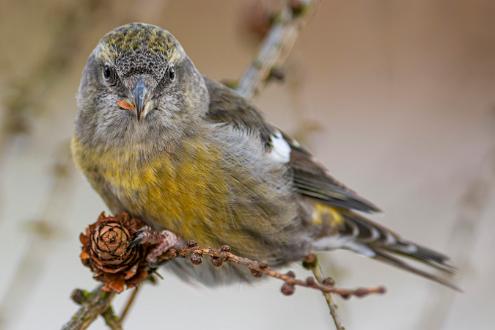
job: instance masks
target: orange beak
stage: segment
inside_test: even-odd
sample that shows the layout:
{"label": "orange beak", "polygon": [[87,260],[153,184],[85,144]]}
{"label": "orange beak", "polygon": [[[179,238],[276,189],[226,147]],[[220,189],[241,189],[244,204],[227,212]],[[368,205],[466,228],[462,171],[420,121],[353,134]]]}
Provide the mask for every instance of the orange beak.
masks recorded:
{"label": "orange beak", "polygon": [[124,110],[127,110],[132,111],[136,108],[134,104],[125,99],[121,99],[123,100],[119,100],[116,102],[119,107]]}

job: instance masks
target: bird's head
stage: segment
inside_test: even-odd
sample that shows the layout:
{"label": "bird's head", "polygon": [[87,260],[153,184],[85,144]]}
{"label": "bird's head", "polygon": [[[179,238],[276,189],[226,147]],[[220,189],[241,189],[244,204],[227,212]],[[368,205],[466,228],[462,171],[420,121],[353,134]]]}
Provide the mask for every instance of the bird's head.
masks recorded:
{"label": "bird's head", "polygon": [[140,23],[133,23],[119,27],[108,33],[102,38],[91,54],[85,67],[81,81],[78,96],[79,115],[77,121],[78,134],[83,138],[98,143],[104,142],[112,144],[152,139],[151,133],[158,134],[163,138],[169,135],[176,138],[185,133],[192,124],[208,110],[208,93],[202,76],[197,70],[175,37],[167,31],[157,26]]}

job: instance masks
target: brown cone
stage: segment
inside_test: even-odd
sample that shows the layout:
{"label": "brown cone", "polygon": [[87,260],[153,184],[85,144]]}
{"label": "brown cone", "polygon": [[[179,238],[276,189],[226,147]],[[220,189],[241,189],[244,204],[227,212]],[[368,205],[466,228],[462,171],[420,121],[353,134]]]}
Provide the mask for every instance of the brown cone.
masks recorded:
{"label": "brown cone", "polygon": [[128,214],[124,213],[114,216],[106,216],[103,212],[94,224],[89,225],[84,232],[80,236],[80,240],[82,244],[82,250],[80,257],[83,264],[91,269],[96,279],[104,283],[103,289],[109,291],[122,292],[126,286],[133,287],[148,276],[148,268],[144,260],[145,248],[141,245],[129,246],[135,234],[144,224],[139,220],[130,218]]}

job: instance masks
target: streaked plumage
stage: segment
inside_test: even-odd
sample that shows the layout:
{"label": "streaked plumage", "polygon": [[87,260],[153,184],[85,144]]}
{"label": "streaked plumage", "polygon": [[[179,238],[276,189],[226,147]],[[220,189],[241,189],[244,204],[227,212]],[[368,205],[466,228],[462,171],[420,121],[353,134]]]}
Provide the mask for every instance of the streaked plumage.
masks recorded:
{"label": "streaked plumage", "polygon": [[[185,239],[193,239],[207,246],[230,245],[234,252],[278,266],[299,260],[310,252],[343,248],[389,263],[444,284],[450,285],[434,275],[414,267],[397,258],[405,256],[443,271],[451,272],[446,256],[408,241],[363,217],[359,212],[371,213],[378,211],[377,207],[331,177],[323,166],[316,162],[310,153],[281,131],[268,123],[250,103],[228,88],[201,75],[172,35],[159,27],[143,24],[131,24],[116,29],[103,38],[91,55],[84,71],[78,96],[78,114],[73,144],[74,158],[92,185],[113,212],[126,211],[144,220],[157,229],[169,229]],[[204,267],[194,268],[177,262],[172,267],[183,276],[191,276],[207,284],[246,278],[244,273],[231,266],[223,271]],[[121,100],[137,103],[137,110],[121,109],[118,105]]]}

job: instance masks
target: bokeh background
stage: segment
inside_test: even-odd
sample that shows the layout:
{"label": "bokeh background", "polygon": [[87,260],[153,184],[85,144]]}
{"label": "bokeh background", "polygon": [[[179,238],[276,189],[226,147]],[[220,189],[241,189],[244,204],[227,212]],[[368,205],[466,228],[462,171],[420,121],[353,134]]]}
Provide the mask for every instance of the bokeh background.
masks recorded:
{"label": "bokeh background", "polygon": [[[493,329],[495,322],[493,295],[495,291],[495,221],[495,2],[488,0],[385,0],[363,1],[319,0],[285,66],[286,82],[266,87],[255,101],[266,117],[291,134],[297,135],[338,178],[387,211],[375,219],[413,240],[450,254],[460,270],[455,278],[465,293],[456,293],[416,277],[344,251],[325,254],[325,271],[341,285],[350,287],[383,284],[389,289],[386,295],[346,301],[338,299],[340,315],[348,329]],[[253,30],[261,8],[276,6],[278,1],[263,4],[254,0],[156,0],[136,1],[0,0],[0,329],[56,329],[66,322],[77,307],[68,299],[72,288],[94,288],[90,273],[80,264],[78,234],[106,207],[74,167],[67,152],[75,113],[75,94],[83,64],[100,37],[115,26],[136,20],[159,24],[173,32],[202,72],[215,79],[238,79],[252,59],[258,46]],[[212,289],[187,285],[166,272],[158,287],[145,286],[125,325],[126,329],[303,329],[333,329],[322,295],[311,290],[298,289],[295,295],[287,298],[279,293],[280,283],[270,280],[254,286],[240,285]],[[296,274],[306,276],[305,271],[295,264]],[[92,328],[105,329],[101,319]]]}

